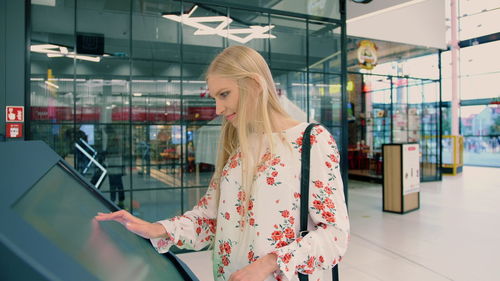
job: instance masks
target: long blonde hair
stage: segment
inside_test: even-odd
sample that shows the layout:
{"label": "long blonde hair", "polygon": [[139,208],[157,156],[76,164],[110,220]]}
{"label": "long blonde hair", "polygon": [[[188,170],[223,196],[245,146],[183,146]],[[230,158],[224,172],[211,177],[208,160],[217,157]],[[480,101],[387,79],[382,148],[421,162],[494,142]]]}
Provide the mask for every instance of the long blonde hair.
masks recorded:
{"label": "long blonde hair", "polygon": [[[252,191],[253,179],[256,171],[257,159],[253,159],[250,150],[249,135],[253,133],[263,134],[268,141],[272,153],[274,147],[272,135],[272,131],[277,125],[271,117],[271,114],[290,119],[290,117],[280,105],[273,78],[270,70],[264,58],[257,51],[245,46],[231,46],[222,51],[211,63],[206,73],[206,79],[213,75],[224,78],[232,79],[237,82],[239,90],[238,114],[237,127],[223,119],[214,179],[219,184],[222,171],[229,158],[239,149],[241,153],[242,177],[242,188],[245,193],[244,211],[242,218],[246,212]],[[220,188],[217,188],[217,203],[220,197]],[[248,118],[251,112],[253,118]]]}

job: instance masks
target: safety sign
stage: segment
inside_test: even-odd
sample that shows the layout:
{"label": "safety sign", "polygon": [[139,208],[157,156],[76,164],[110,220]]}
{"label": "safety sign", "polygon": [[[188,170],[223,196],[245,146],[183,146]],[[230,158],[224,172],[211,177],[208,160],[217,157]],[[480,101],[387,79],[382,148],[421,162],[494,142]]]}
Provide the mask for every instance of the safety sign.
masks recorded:
{"label": "safety sign", "polygon": [[24,122],[24,106],[6,106],[6,122]]}
{"label": "safety sign", "polygon": [[23,124],[21,123],[7,123],[6,126],[6,137],[9,138],[22,138],[23,128]]}

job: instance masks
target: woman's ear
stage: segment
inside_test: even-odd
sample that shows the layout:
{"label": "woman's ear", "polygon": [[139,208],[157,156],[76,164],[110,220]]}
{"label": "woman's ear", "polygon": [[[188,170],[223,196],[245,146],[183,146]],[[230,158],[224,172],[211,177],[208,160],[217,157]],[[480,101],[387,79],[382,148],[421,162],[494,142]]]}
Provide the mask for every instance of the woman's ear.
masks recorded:
{"label": "woman's ear", "polygon": [[264,81],[261,76],[255,73],[248,75],[247,84],[248,82],[247,86],[252,89],[255,89],[254,93],[262,93],[264,87],[263,86]]}

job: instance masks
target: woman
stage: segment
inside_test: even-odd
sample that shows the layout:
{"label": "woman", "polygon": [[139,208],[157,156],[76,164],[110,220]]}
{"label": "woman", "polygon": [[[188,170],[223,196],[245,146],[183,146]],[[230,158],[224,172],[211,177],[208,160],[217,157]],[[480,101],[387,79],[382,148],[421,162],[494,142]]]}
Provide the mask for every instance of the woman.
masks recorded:
{"label": "woman", "polygon": [[166,252],[173,245],[197,250],[212,245],[215,280],[298,280],[297,272],[309,275],[309,280],[331,280],[331,268],[339,262],[347,247],[349,225],[339,167],[339,156],[334,139],[323,126],[316,126],[311,133],[311,161],[309,213],[310,232],[302,238],[299,234],[300,178],[300,156],[303,133],[308,124],[292,120],[282,109],[279,103],[271,73],[265,61],[259,53],[245,46],[232,46],[220,53],[210,65],[206,75],[210,96],[215,99],[217,114],[224,117],[216,169],[206,194],[193,209],[178,217],[154,223],[145,222],[124,211],[108,214],[98,214],[97,220],[115,220],[125,225],[130,231],[149,239],[159,252]]}

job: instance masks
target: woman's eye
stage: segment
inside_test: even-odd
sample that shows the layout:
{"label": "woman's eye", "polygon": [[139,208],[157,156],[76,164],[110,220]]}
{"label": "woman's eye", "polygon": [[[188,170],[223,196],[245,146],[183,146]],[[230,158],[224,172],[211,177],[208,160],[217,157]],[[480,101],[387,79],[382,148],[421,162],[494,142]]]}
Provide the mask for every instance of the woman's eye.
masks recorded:
{"label": "woman's eye", "polygon": [[227,92],[223,92],[218,95],[222,98],[223,98],[227,97],[229,95],[229,91],[225,91]]}

